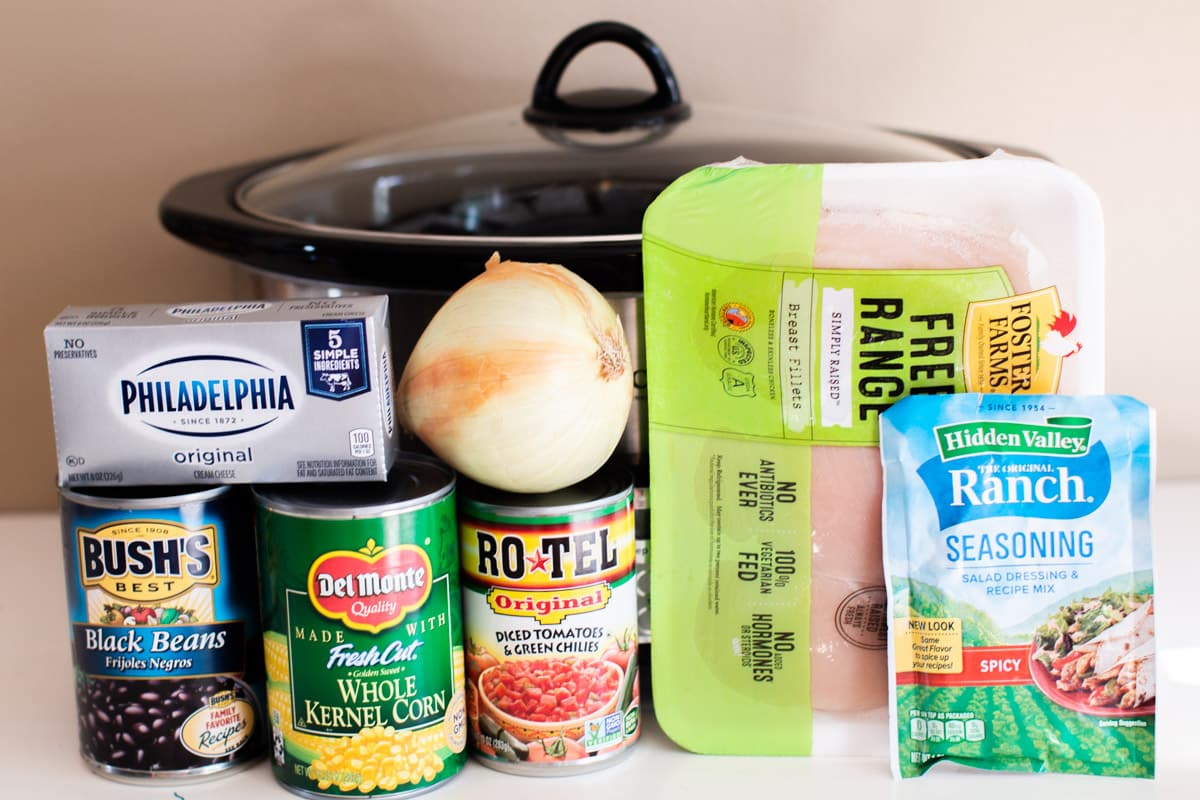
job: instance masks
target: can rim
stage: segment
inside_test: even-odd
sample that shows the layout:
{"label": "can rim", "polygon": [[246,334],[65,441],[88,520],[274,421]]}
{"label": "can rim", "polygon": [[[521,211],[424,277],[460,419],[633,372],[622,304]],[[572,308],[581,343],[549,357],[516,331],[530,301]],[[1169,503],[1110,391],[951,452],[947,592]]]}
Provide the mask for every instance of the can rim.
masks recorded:
{"label": "can rim", "polygon": [[[113,487],[90,487],[84,488],[59,486],[60,497],[82,505],[113,510],[148,510],[169,508],[175,506],[211,500],[232,490],[232,485],[227,484],[187,491],[179,491],[190,488],[182,485],[163,486]],[[125,490],[134,489],[145,494],[139,497],[119,497],[93,493],[95,491],[114,491],[118,489]],[[155,491],[162,491],[160,495],[154,496]]]}
{"label": "can rim", "polygon": [[281,484],[254,486],[253,493],[258,505],[264,510],[295,518],[330,520],[351,520],[396,516],[432,506],[454,492],[458,478],[453,470],[438,460],[416,453],[403,453],[396,460],[389,473],[389,481],[364,484],[357,486],[389,486],[391,476],[407,464],[419,464],[441,474],[446,480],[437,489],[408,499],[341,506],[325,503],[304,496],[305,491],[311,493],[318,487],[328,490],[332,488],[344,488],[355,484],[337,483]]}
{"label": "can rim", "polygon": [[[528,495],[530,504],[518,504],[522,496],[516,493],[500,492],[478,484],[464,488],[460,498],[465,512],[482,511],[500,516],[524,519],[535,519],[596,511],[612,504],[626,496],[631,496],[636,482],[631,471],[622,466],[609,464],[577,484],[557,491],[543,494]],[[536,505],[535,501],[551,498],[560,493],[564,494],[591,481],[606,481],[609,486],[617,487],[586,500],[543,505]],[[494,494],[496,502],[481,498],[470,493],[472,488]]]}

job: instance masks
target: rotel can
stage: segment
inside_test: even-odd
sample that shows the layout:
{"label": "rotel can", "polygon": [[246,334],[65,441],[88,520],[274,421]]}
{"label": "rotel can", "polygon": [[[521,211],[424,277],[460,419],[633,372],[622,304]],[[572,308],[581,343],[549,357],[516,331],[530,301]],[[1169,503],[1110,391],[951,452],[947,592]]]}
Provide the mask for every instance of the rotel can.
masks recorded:
{"label": "rotel can", "polygon": [[605,767],[629,751],[641,732],[637,648],[637,599],[632,476],[614,465],[569,488],[546,494],[514,494],[463,483],[460,500],[460,537],[464,576],[463,606],[467,639],[467,703],[473,754],[484,763],[498,770],[525,775],[571,774]]}
{"label": "rotel can", "polygon": [[385,483],[276,485],[257,487],[259,547],[273,770],[281,785],[308,797],[378,797],[416,793],[436,787],[458,773],[465,762],[466,732],[460,589],[453,471],[432,459],[402,453]]}
{"label": "rotel can", "polygon": [[249,763],[262,754],[266,740],[261,701],[263,673],[252,511],[247,492],[232,487],[61,490],[63,549],[73,650],[81,755],[100,775],[135,782],[151,778],[185,779],[211,777]]}

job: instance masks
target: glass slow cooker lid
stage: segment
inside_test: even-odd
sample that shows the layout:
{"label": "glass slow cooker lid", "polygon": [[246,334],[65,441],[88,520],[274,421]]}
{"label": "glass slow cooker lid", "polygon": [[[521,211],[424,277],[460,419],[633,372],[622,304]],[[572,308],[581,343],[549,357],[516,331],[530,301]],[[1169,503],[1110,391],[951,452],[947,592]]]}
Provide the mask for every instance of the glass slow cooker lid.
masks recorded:
{"label": "glass slow cooker lid", "polygon": [[[596,23],[574,32],[555,49],[539,77],[530,108],[499,110],[430,127],[365,140],[280,164],[250,178],[237,188],[234,202],[248,215],[303,230],[352,238],[416,243],[531,244],[638,241],[645,208],[670,181],[697,166],[742,157],[765,162],[837,162],[947,160],[982,155],[965,144],[880,129],[801,120],[786,116],[707,106],[692,108],[682,101],[671,69],[657,47],[639,31],[617,23]],[[627,45],[646,64],[656,85],[654,93],[615,88],[560,96],[557,85],[567,64],[582,49],[601,40]]]}

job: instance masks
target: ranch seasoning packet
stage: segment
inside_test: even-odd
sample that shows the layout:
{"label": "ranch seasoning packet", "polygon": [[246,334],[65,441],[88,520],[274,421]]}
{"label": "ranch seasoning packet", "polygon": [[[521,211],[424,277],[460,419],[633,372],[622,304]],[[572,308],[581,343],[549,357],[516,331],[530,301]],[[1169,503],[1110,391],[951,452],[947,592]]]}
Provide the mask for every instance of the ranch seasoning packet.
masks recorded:
{"label": "ranch seasoning packet", "polygon": [[939,760],[995,770],[1153,777],[1155,761],[1155,624],[1149,493],[1153,483],[1153,413],[1146,405],[1124,396],[1000,395],[910,396],[881,415],[885,564],[892,629],[889,651],[893,773],[902,778],[920,776]]}

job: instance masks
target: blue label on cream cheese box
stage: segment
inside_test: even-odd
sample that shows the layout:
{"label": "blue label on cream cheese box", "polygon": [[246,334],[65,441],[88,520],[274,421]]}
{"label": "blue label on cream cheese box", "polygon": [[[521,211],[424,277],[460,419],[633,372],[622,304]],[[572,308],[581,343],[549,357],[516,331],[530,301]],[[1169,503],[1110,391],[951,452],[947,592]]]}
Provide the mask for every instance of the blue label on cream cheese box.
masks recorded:
{"label": "blue label on cream cheese box", "polygon": [[302,326],[306,364],[308,392],[313,395],[341,401],[370,390],[370,371],[365,356],[365,324],[363,320],[343,320],[328,322],[304,322]]}

